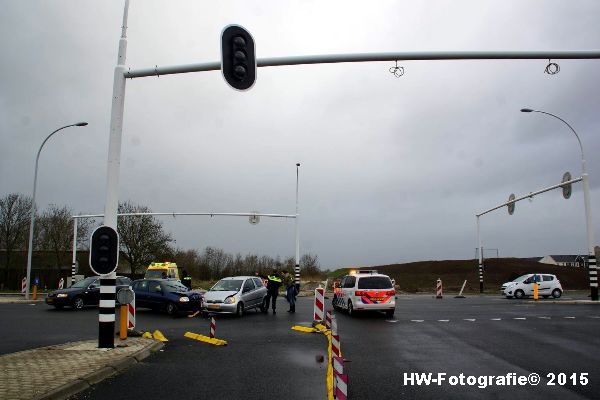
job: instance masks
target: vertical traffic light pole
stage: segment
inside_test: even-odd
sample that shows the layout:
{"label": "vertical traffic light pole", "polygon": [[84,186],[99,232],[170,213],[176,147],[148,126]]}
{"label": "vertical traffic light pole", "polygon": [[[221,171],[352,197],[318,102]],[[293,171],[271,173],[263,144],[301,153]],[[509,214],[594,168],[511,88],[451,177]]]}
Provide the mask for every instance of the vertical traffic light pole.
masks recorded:
{"label": "vertical traffic light pole", "polygon": [[483,293],[484,289],[483,268],[483,250],[481,238],[480,233],[480,215],[476,215],[477,221],[477,230],[478,254],[478,267],[479,277],[480,293]]}
{"label": "vertical traffic light pole", "polygon": [[[119,44],[117,64],[114,71],[113,96],[112,101],[107,171],[107,179],[104,218],[104,225],[117,230],[118,194],[123,116],[126,81],[124,75],[126,71],[125,65],[127,44],[126,34],[129,0],[125,0],[123,22]],[[116,285],[116,271],[101,276],[100,285],[99,331],[98,348],[114,348],[115,307]]]}
{"label": "vertical traffic light pole", "polygon": [[295,236],[296,240],[295,247],[295,285],[298,293],[300,289],[300,268],[299,261],[300,257],[299,252],[299,199],[298,195],[299,175],[299,169],[300,163],[295,164],[297,168],[296,191],[296,207],[295,230]]}

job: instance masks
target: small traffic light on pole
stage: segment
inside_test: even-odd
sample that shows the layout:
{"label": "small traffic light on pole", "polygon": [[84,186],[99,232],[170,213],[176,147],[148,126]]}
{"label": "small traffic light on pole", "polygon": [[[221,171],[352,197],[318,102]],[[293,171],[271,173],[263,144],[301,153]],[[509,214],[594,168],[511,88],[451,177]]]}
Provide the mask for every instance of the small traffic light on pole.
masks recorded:
{"label": "small traffic light on pole", "polygon": [[118,234],[113,228],[106,226],[99,226],[92,234],[90,244],[90,266],[93,272],[99,275],[106,275],[116,270],[118,263],[118,255],[119,243]]}
{"label": "small traffic light on pole", "polygon": [[257,69],[255,53],[255,46],[254,41],[250,33],[245,29],[238,25],[228,25],[223,31],[221,37],[221,68],[224,78],[229,85],[233,88],[241,91],[250,89],[253,85],[256,79],[256,73]]}

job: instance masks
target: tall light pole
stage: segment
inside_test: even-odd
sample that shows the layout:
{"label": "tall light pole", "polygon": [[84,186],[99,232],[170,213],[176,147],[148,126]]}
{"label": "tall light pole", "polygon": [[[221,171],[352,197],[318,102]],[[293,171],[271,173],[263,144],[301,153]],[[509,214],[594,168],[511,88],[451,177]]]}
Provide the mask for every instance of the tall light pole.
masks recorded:
{"label": "tall light pole", "polygon": [[584,201],[586,221],[586,231],[587,235],[589,276],[591,295],[591,299],[597,301],[598,299],[598,281],[597,268],[594,247],[594,237],[592,223],[592,215],[590,203],[589,182],[589,177],[587,173],[583,147],[582,143],[578,135],[572,126],[563,119],[551,113],[527,108],[522,108],[521,112],[529,113],[534,112],[544,114],[556,118],[565,124],[573,133],[577,139],[579,144],[581,153],[582,179],[584,195]]}
{"label": "tall light pole", "polygon": [[54,134],[63,129],[75,126],[87,126],[88,122],[81,122],[64,126],[54,131],[49,135],[46,138],[42,143],[37,153],[35,164],[32,202],[31,211],[31,215],[29,236],[26,283],[26,291],[25,298],[29,301],[29,295],[30,287],[32,255],[33,241],[36,207],[36,193],[37,179],[39,156],[44,145]]}
{"label": "tall light pole", "polygon": [[299,169],[300,163],[296,163],[296,170],[297,174],[296,185],[296,207],[295,230],[296,244],[295,251],[295,285],[298,292],[300,288],[300,268],[299,261],[300,257],[299,252],[299,213],[298,193],[299,177]]}

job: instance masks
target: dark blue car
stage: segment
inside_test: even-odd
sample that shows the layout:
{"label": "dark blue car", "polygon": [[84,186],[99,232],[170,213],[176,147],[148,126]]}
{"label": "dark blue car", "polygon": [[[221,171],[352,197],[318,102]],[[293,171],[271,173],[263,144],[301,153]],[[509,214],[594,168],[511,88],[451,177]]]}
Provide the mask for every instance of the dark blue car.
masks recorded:
{"label": "dark blue car", "polygon": [[170,315],[176,315],[180,313],[192,313],[201,310],[202,302],[202,296],[200,293],[191,291],[179,281],[174,279],[143,279],[132,282],[132,288],[135,293],[136,308],[149,308],[156,311],[164,311]]}

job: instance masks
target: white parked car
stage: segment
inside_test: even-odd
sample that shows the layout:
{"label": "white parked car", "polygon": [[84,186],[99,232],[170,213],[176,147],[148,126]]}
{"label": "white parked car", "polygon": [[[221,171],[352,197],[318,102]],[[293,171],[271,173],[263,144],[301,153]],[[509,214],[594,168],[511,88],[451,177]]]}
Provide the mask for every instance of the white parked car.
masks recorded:
{"label": "white parked car", "polygon": [[377,273],[376,271],[371,270],[369,271],[357,271],[343,277],[339,286],[334,289],[334,298],[332,302],[334,309],[342,309],[347,311],[351,316],[357,311],[375,310],[384,311],[389,319],[394,315],[395,309],[395,290],[392,281],[389,276]]}
{"label": "white parked car", "polygon": [[501,288],[501,293],[508,298],[513,297],[519,299],[528,296],[533,296],[534,292],[534,283],[538,282],[538,295],[544,298],[552,297],[557,298],[561,297],[563,290],[560,282],[555,275],[538,273],[536,274],[528,274],[521,276],[510,282],[504,283]]}

